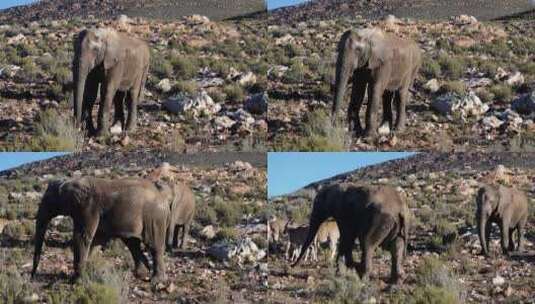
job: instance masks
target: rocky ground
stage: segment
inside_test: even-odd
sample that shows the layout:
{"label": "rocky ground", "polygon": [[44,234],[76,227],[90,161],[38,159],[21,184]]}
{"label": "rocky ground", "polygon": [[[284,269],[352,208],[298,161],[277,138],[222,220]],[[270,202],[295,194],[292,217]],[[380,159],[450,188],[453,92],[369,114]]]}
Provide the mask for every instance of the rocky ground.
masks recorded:
{"label": "rocky ground", "polygon": [[[269,57],[271,62],[277,64],[270,69],[269,80],[269,94],[272,99],[269,108],[269,139],[275,150],[307,151],[312,150],[430,150],[434,151],[509,150],[532,150],[534,129],[533,116],[535,73],[534,49],[535,43],[534,21],[528,18],[508,19],[504,21],[483,22],[466,15],[454,17],[446,21],[424,21],[416,19],[402,19],[390,16],[382,20],[373,20],[356,17],[346,18],[311,18],[300,22],[282,23],[283,18],[275,13],[267,32],[271,38]],[[336,46],[342,33],[348,29],[375,25],[394,35],[415,40],[424,52],[424,63],[413,89],[408,107],[408,129],[400,134],[385,134],[375,139],[362,139],[351,137],[345,128],[332,128],[328,121],[333,96],[330,85],[334,82],[334,67],[336,60]],[[364,121],[364,109],[360,119]]]}
{"label": "rocky ground", "polygon": [[[279,216],[293,218],[302,223],[307,222],[311,199],[321,185],[342,181],[377,184],[388,184],[398,186],[406,197],[413,216],[408,256],[405,263],[406,276],[402,286],[394,287],[386,284],[390,268],[390,254],[381,250],[375,254],[375,268],[370,281],[362,282],[353,274],[342,269],[340,275],[335,275],[333,265],[329,265],[325,255],[321,256],[319,263],[308,262],[291,269],[281,253],[278,244],[270,244],[271,251],[268,260],[270,270],[268,295],[277,303],[294,303],[327,302],[345,298],[347,303],[352,303],[352,299],[368,303],[532,303],[535,290],[535,274],[532,267],[535,260],[535,248],[534,201],[530,199],[530,218],[526,233],[526,247],[524,252],[514,254],[509,258],[503,256],[499,248],[498,230],[496,226],[491,241],[491,258],[486,259],[479,255],[480,248],[475,225],[475,193],[480,182],[499,183],[523,189],[532,199],[534,195],[533,181],[535,177],[535,154],[498,153],[494,154],[468,153],[422,153],[403,160],[393,161],[355,171],[312,184],[290,195],[273,199],[270,203],[274,204]],[[355,248],[355,258],[360,258],[359,250]]]}
{"label": "rocky ground", "polygon": [[[267,110],[266,79],[268,64],[260,54],[266,29],[255,21],[213,22],[205,17],[195,16],[172,22],[143,21],[123,16],[115,21],[99,22],[90,20],[52,21],[37,21],[29,23],[7,23],[0,26],[0,43],[4,46],[0,52],[0,150],[31,151],[59,150],[94,151],[117,148],[122,149],[148,148],[181,151],[248,150],[265,151],[267,128]],[[72,41],[78,32],[97,23],[106,25],[149,41],[152,51],[151,68],[145,95],[139,106],[140,112],[137,131],[127,135],[118,128],[112,128],[112,134],[109,138],[90,139],[70,124],[72,109],[72,82],[71,63],[73,58]]]}
{"label": "rocky ground", "polygon": [[[266,163],[265,154],[218,153],[216,157],[208,154],[190,155],[153,154],[139,151],[135,153],[88,153],[66,156],[1,173],[0,182],[0,296],[2,301],[62,303],[152,303],[156,301],[166,303],[214,303],[267,301],[265,289],[267,278],[266,249]],[[121,242],[114,242],[106,249],[92,257],[88,269],[88,278],[75,285],[69,284],[69,276],[72,272],[72,254],[69,248],[73,222],[65,218],[57,217],[49,227],[42,260],[37,277],[31,281],[29,277],[33,252],[32,241],[35,212],[48,180],[83,175],[105,177],[144,176],[162,161],[168,161],[179,169],[175,177],[191,186],[197,199],[197,211],[188,248],[170,253],[166,256],[168,280],[167,284],[153,285],[149,282],[135,279],[131,273],[132,263],[130,255]]]}

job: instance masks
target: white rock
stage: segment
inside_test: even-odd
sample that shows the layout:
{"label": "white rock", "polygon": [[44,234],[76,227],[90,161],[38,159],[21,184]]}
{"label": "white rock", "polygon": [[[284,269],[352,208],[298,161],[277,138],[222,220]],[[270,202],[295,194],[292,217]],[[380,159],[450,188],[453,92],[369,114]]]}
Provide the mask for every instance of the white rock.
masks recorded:
{"label": "white rock", "polygon": [[26,40],[26,37],[22,34],[18,34],[18,35],[11,37],[7,40],[7,44],[9,45],[18,44]]}
{"label": "white rock", "polygon": [[221,105],[215,103],[209,95],[204,91],[202,91],[191,97],[186,95],[179,94],[169,99],[163,103],[163,107],[168,111],[175,114],[181,114],[186,112],[191,113],[195,116],[198,116],[202,114],[211,115],[215,114],[221,110]]}
{"label": "white rock", "polygon": [[467,15],[458,15],[460,16],[455,16],[452,18],[454,23],[454,24],[459,25],[478,24],[478,20],[473,16]]}
{"label": "white rock", "polygon": [[291,43],[295,40],[293,36],[291,34],[287,34],[283,36],[276,39],[275,42],[276,45],[286,45]]}
{"label": "white rock", "polygon": [[504,284],[505,283],[505,279],[498,274],[492,279],[492,281],[493,285],[498,286],[500,286]]}
{"label": "white rock", "polygon": [[256,75],[253,74],[255,73],[249,72],[245,74],[240,76],[238,79],[238,83],[242,86],[246,86],[250,85],[255,84],[257,80]]}
{"label": "white rock", "polygon": [[200,233],[201,235],[202,236],[209,240],[214,238],[216,234],[215,228],[211,225],[208,225],[203,228]]}
{"label": "white rock", "polygon": [[163,92],[166,93],[170,91],[171,91],[172,87],[170,80],[168,78],[164,78],[166,79],[162,79],[157,85],[157,88]]}
{"label": "white rock", "polygon": [[122,133],[122,129],[121,124],[122,123],[118,122],[117,123],[113,125],[110,129],[110,133],[113,135],[118,135]]}
{"label": "white rock", "polygon": [[460,115],[464,119],[473,116],[478,117],[485,113],[489,110],[489,105],[482,103],[478,96],[472,91],[467,94],[460,95],[453,93],[448,93],[440,96],[432,102],[431,107],[441,114],[445,115],[456,114]]}
{"label": "white rock", "polygon": [[260,250],[253,241],[249,238],[245,238],[233,243],[229,243],[225,241],[219,242],[215,244],[208,248],[207,253],[208,254],[218,259],[223,261],[235,258],[239,264],[246,262],[254,262],[258,261],[262,259],[266,256],[266,252],[264,250]]}
{"label": "white rock", "polygon": [[236,122],[227,116],[219,116],[214,119],[214,121],[215,125],[220,128],[225,129],[231,128]]}
{"label": "white rock", "polygon": [[250,163],[238,160],[228,165],[229,169],[236,171],[249,170],[251,170],[253,167]]}
{"label": "white rock", "polygon": [[504,122],[499,119],[495,116],[488,116],[484,118],[483,118],[482,122],[485,126],[490,128],[493,129],[499,128]]}
{"label": "white rock", "polygon": [[278,65],[268,69],[267,75],[270,76],[277,78],[280,78],[284,76],[285,74],[289,69],[289,67],[280,65]]}
{"label": "white rock", "polygon": [[386,135],[390,134],[390,128],[388,123],[385,123],[381,125],[378,129],[378,134],[381,135]]}
{"label": "white rock", "polygon": [[524,95],[516,99],[512,102],[511,108],[515,111],[522,114],[529,114],[533,112],[535,112],[535,91],[534,89],[531,93],[527,94]]}
{"label": "white rock", "polygon": [[440,89],[440,85],[437,79],[432,79],[430,80],[424,84],[423,88],[433,93],[437,92]]}
{"label": "white rock", "polygon": [[231,114],[232,118],[235,120],[240,122],[244,125],[249,126],[249,125],[254,124],[255,120],[250,113],[242,109],[238,109],[237,111]]}
{"label": "white rock", "polygon": [[244,105],[244,109],[249,112],[253,114],[261,115],[266,113],[268,109],[268,105],[269,99],[267,93],[263,93],[257,94],[252,96],[245,101]]}
{"label": "white rock", "polygon": [[523,84],[525,80],[523,75],[519,72],[517,72],[512,75],[509,75],[505,81],[505,83],[511,86],[517,86]]}

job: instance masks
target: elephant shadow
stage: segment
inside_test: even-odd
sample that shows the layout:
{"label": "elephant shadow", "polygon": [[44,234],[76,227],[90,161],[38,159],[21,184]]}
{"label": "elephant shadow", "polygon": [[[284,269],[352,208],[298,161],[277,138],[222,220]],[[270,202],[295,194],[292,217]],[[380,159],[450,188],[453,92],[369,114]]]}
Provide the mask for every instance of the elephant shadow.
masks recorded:
{"label": "elephant shadow", "polygon": [[193,259],[205,257],[205,252],[204,254],[201,250],[189,249],[177,249],[179,250],[174,250],[170,252],[168,252],[169,257],[176,258],[186,258]]}
{"label": "elephant shadow", "polygon": [[525,262],[533,264],[535,264],[535,251],[526,251],[522,252],[514,252],[510,254],[510,259],[513,260],[521,262]]}

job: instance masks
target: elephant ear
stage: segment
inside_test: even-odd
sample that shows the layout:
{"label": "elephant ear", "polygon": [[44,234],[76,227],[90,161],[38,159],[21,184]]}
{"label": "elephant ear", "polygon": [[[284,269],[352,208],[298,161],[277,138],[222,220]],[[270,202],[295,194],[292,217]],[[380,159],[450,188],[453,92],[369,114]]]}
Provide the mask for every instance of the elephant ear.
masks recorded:
{"label": "elephant ear", "polygon": [[115,66],[119,62],[124,61],[126,54],[126,50],[123,45],[122,45],[118,36],[114,31],[108,30],[106,37],[106,48],[104,56],[104,65],[105,71]]}
{"label": "elephant ear", "polygon": [[387,44],[383,37],[378,35],[374,35],[374,36],[370,38],[370,52],[369,63],[368,67],[372,70],[376,69],[380,67],[391,60],[393,56],[392,50]]}

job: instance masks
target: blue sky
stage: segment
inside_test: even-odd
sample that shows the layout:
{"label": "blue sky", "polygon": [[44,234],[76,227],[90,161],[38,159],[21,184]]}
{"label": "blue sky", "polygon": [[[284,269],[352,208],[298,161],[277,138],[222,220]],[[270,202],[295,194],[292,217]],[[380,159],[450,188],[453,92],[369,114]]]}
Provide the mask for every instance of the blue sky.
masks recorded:
{"label": "blue sky", "polygon": [[[305,0],[267,0],[268,9],[272,9],[277,8],[284,6],[293,5],[301,3],[307,1]],[[28,3],[35,2],[31,0],[0,0],[0,9],[8,8],[8,7],[26,4]]]}
{"label": "blue sky", "polygon": [[270,10],[273,9],[285,6],[293,5],[305,2],[307,0],[267,0],[268,9]]}
{"label": "blue sky", "polygon": [[19,166],[23,164],[46,159],[61,155],[67,154],[68,153],[48,152],[6,152],[4,153],[0,153],[0,171],[1,171]]}
{"label": "blue sky", "polygon": [[311,183],[346,172],[359,168],[395,159],[404,158],[414,154],[405,152],[352,152],[348,153],[268,153],[268,197],[272,197],[293,192]]}
{"label": "blue sky", "polygon": [[22,5],[34,2],[34,0],[0,0],[0,9],[2,9],[14,6]]}

